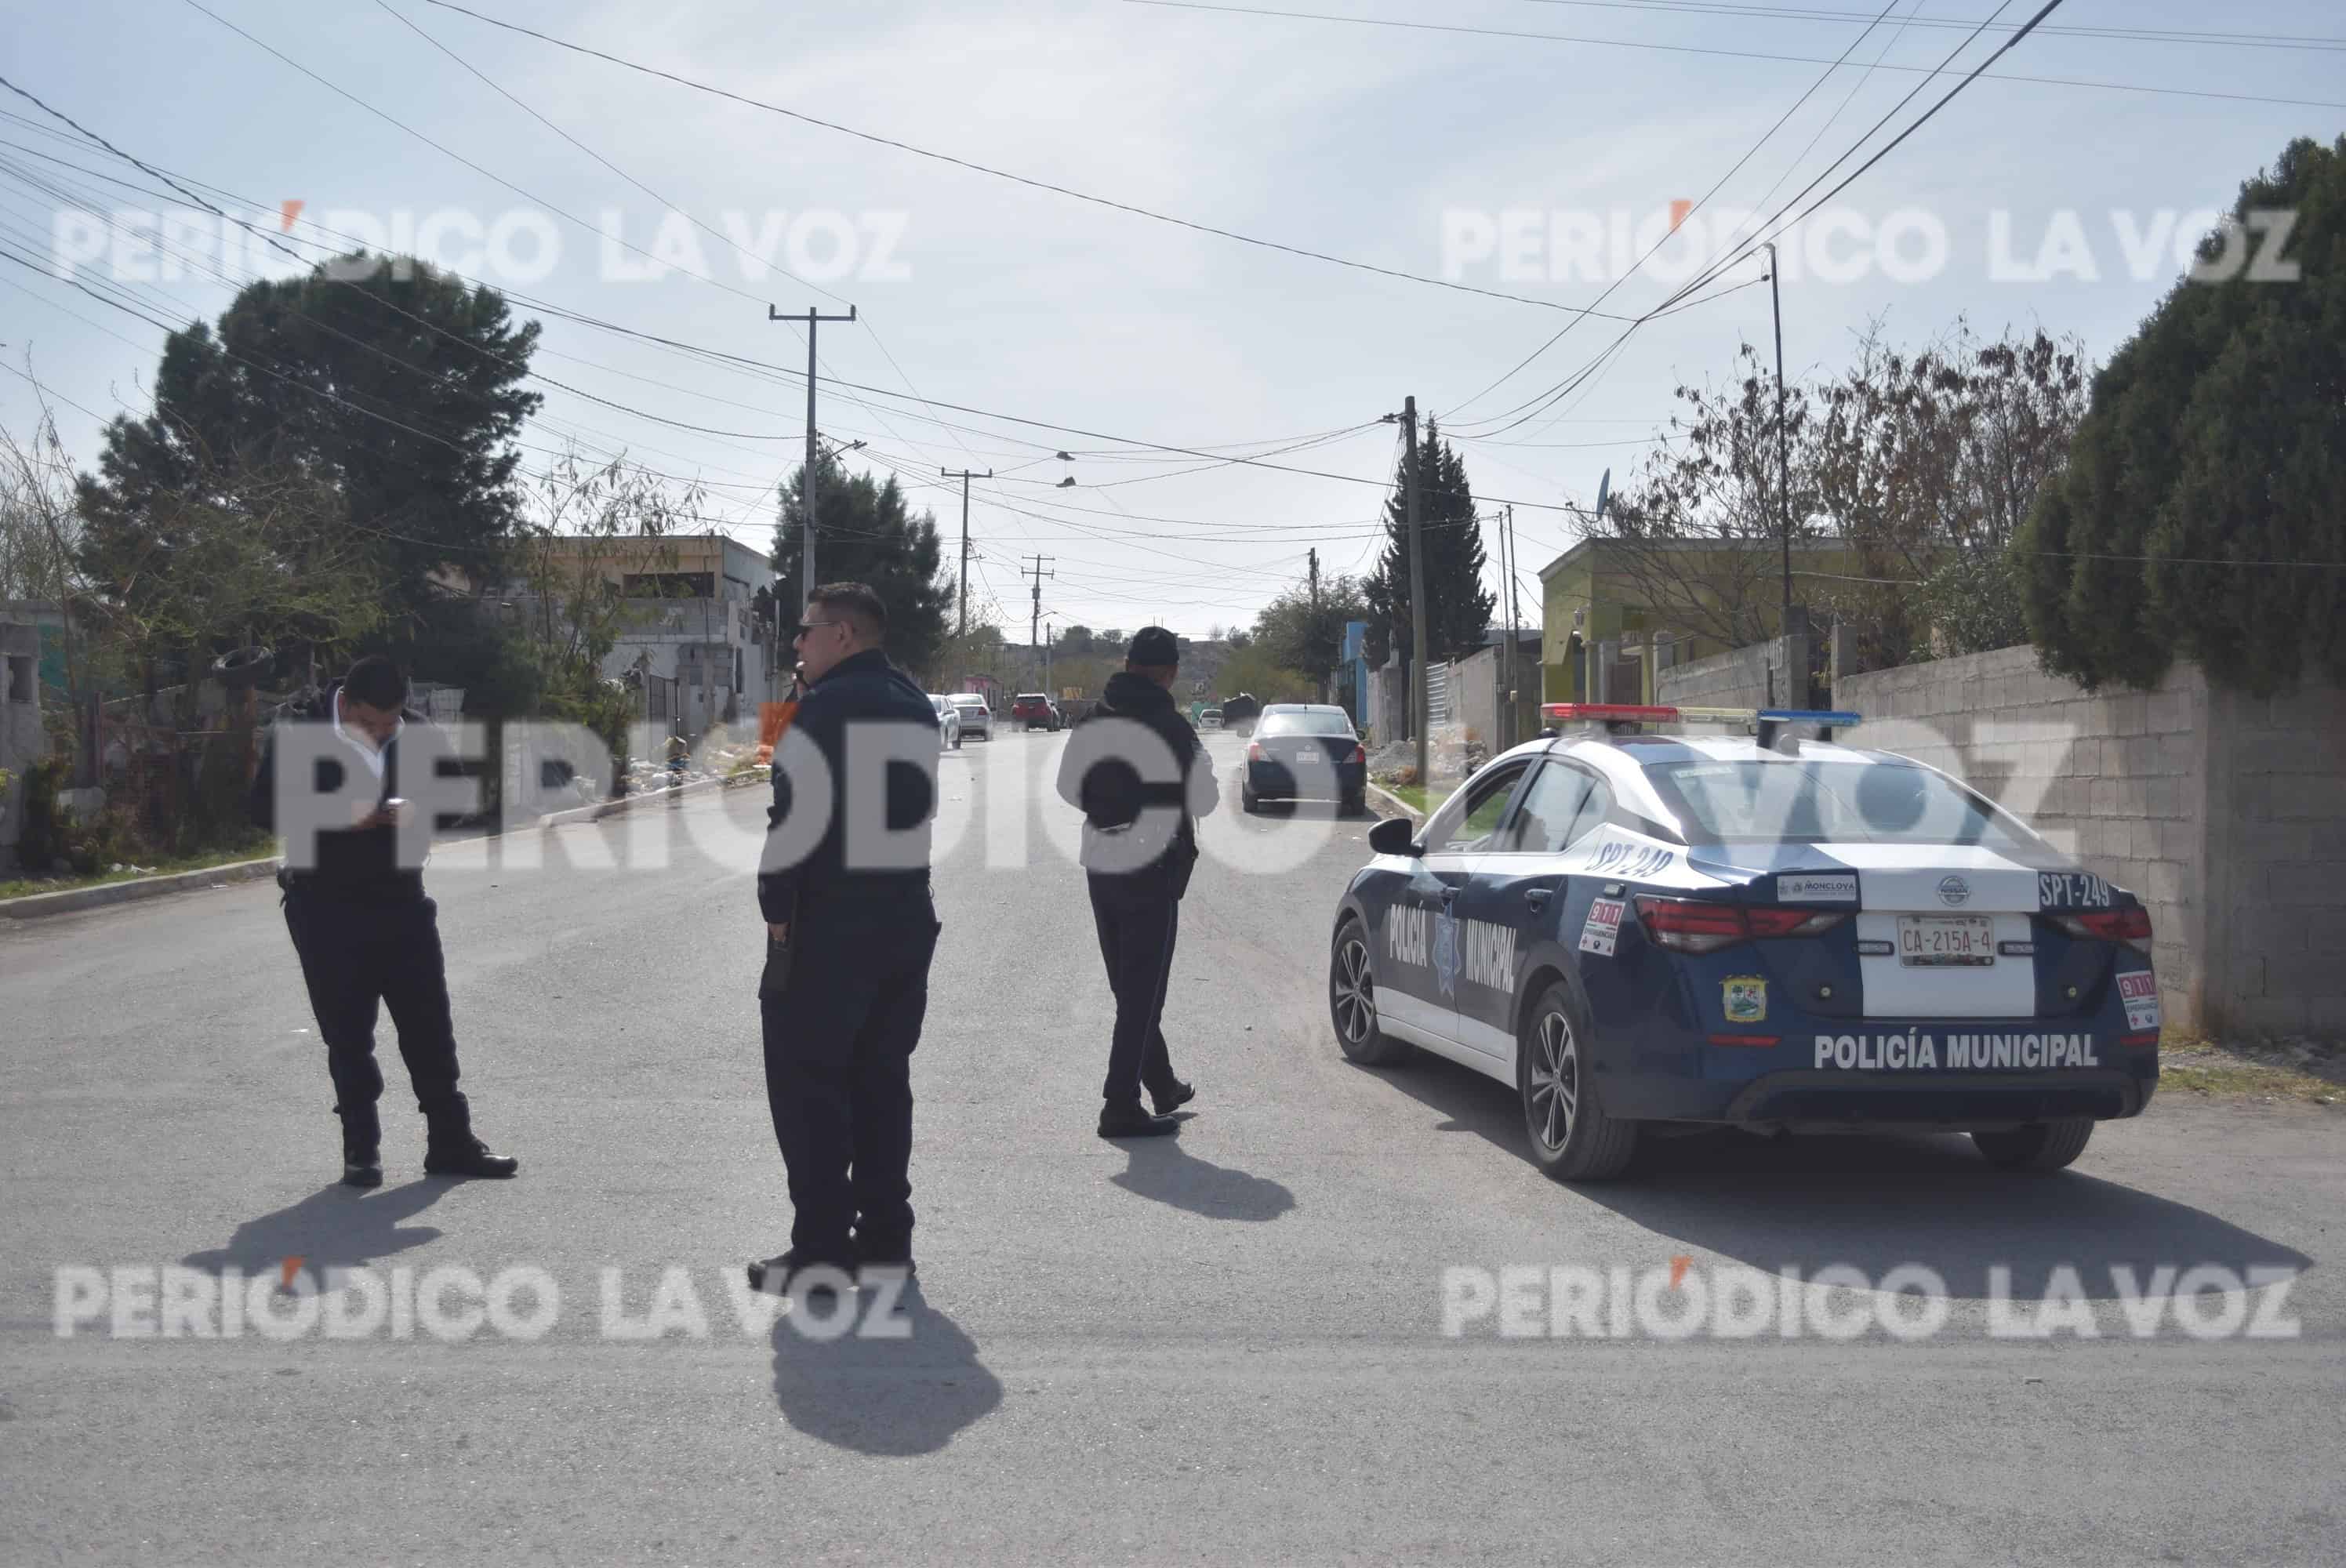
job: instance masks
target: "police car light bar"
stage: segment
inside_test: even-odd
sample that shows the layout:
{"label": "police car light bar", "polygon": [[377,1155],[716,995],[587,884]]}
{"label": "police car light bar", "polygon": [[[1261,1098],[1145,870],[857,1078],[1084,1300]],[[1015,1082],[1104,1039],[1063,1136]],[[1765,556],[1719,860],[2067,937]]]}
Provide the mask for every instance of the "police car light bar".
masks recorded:
{"label": "police car light bar", "polygon": [[1790,710],[1770,709],[1757,711],[1756,718],[1761,721],[1777,724],[1787,723],[1813,725],[1835,728],[1853,728],[1862,723],[1862,716],[1854,712],[1826,710]]}
{"label": "police car light bar", "polygon": [[1542,705],[1542,718],[1554,722],[1673,722],[1679,718],[1679,709],[1670,707],[1608,704],[1559,703]]}
{"label": "police car light bar", "polygon": [[1860,714],[1832,710],[1755,709],[1729,708],[1568,703],[1544,704],[1540,710],[1544,721],[1554,726],[1566,723],[1677,725],[1696,723],[1763,727],[1763,734],[1785,724],[1810,725],[1831,729],[1852,728],[1862,722]]}

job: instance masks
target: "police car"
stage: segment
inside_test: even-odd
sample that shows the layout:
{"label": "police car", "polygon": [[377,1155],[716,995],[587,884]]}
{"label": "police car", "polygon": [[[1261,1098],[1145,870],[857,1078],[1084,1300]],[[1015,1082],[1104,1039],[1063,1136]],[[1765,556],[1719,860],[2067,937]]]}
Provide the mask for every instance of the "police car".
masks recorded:
{"label": "police car", "polygon": [[1352,879],[1334,920],[1329,993],[1336,1035],[1351,1060],[1382,1064],[1423,1047],[1515,1087],[1536,1162],[1558,1180],[1598,1180],[1620,1173],[1644,1131],[1692,1123],[1800,1131],[1904,1125],[1969,1131],[1981,1155],[1997,1166],[2055,1170],[2077,1157],[2097,1120],[2137,1115],[2153,1095],[2160,1027],[2148,913],[2134,896],[2086,871],[1987,799],[1912,759],[1831,742],[1856,714],[1549,704],[1543,738],[1497,758],[1465,782],[1419,831],[1404,820],[1381,821],[1369,837],[1375,857]]}

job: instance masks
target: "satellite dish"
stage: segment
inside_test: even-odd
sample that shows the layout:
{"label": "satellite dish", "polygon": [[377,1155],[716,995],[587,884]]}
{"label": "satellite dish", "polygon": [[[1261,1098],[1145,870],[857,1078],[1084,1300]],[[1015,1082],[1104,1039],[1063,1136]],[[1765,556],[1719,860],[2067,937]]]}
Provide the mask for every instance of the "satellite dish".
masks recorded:
{"label": "satellite dish", "polygon": [[1610,494],[1610,471],[1607,467],[1601,479],[1593,521],[1601,523],[1608,507]]}

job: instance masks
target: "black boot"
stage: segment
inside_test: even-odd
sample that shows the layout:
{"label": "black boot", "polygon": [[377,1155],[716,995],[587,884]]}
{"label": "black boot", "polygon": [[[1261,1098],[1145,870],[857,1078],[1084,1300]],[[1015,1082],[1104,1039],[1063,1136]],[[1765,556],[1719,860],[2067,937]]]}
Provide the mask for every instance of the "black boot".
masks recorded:
{"label": "black boot", "polygon": [[1127,1105],[1111,1105],[1103,1109],[1097,1129],[1098,1136],[1110,1139],[1170,1135],[1178,1133],[1180,1125],[1178,1119],[1166,1115],[1151,1115],[1136,1102]]}
{"label": "black boot", "polygon": [[344,1168],[342,1179],[343,1185],[359,1188],[379,1188],[383,1179],[381,1163],[379,1135],[354,1133],[346,1129],[343,1139]]}
{"label": "black boot", "polygon": [[495,1178],[511,1177],[517,1174],[518,1159],[495,1153],[468,1131],[460,1135],[434,1136],[429,1141],[423,1168],[427,1175]]}
{"label": "black boot", "polygon": [[1168,1088],[1151,1091],[1150,1096],[1156,1112],[1159,1116],[1168,1115],[1195,1098],[1197,1091],[1194,1084],[1173,1079]]}

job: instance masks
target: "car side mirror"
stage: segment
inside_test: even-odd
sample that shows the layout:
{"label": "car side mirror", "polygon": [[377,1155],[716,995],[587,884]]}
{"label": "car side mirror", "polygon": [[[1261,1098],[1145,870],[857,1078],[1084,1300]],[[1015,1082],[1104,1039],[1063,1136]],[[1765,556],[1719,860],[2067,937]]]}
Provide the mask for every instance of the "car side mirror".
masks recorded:
{"label": "car side mirror", "polygon": [[1415,828],[1405,817],[1382,820],[1372,829],[1369,835],[1369,845],[1376,853],[1416,856],[1423,853],[1415,841]]}

